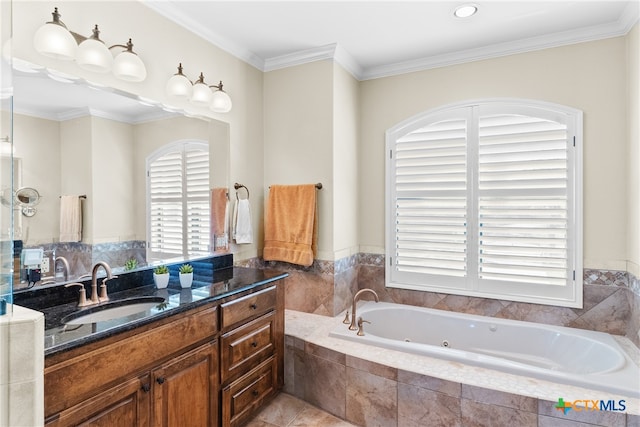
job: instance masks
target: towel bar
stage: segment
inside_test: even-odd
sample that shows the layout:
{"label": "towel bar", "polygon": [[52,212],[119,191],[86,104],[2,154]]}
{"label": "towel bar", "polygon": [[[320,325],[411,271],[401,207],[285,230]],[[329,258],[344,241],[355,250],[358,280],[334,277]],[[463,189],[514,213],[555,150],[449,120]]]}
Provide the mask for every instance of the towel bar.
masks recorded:
{"label": "towel bar", "polygon": [[[323,184],[321,183],[316,183],[315,186],[317,190],[318,188],[318,190],[323,188]],[[268,187],[271,188],[271,186]]]}

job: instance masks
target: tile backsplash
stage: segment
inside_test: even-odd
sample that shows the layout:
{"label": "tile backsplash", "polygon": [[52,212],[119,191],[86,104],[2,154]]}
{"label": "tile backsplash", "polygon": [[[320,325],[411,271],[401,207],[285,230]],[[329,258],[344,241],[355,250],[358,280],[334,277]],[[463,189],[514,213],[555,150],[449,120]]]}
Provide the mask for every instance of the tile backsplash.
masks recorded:
{"label": "tile backsplash", "polygon": [[256,258],[239,262],[239,265],[288,271],[290,275],[285,281],[286,291],[285,305],[288,309],[330,316],[335,316],[350,306],[353,296],[358,289],[367,288],[374,289],[383,301],[433,308],[452,311],[600,331],[628,337],[640,348],[640,288],[638,279],[629,273],[621,271],[587,269],[583,270],[584,297],[582,309],[517,302],[485,298],[471,297],[385,287],[384,255],[360,253],[337,261],[315,261],[311,267],[301,267],[281,262],[266,262]]}

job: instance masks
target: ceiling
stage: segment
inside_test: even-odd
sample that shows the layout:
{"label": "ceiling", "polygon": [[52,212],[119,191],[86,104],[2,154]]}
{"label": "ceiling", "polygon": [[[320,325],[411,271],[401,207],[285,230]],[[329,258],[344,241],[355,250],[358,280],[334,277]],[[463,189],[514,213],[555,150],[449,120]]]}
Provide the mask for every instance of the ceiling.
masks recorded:
{"label": "ceiling", "polygon": [[[465,1],[243,1],[143,0],[144,4],[257,68],[266,71],[324,58],[334,58],[357,78],[363,80],[544,48],[623,35],[638,21],[639,1],[586,0],[570,1]],[[478,6],[478,13],[463,20],[452,15],[458,5],[470,3]]]}

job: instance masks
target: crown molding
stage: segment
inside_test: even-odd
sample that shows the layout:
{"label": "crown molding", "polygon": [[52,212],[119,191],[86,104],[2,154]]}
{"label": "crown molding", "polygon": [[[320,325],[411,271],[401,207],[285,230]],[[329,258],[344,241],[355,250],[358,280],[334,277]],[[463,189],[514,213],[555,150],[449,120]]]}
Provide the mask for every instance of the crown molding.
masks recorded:
{"label": "crown molding", "polygon": [[206,40],[235,57],[264,72],[264,60],[256,55],[252,52],[229,40],[220,36],[210,29],[210,28],[196,22],[182,12],[177,2],[167,1],[143,1],[142,3],[159,14]]}
{"label": "crown molding", "polygon": [[266,72],[321,60],[332,59],[341,65],[358,80],[368,80],[494,58],[579,43],[626,35],[640,19],[640,3],[633,1],[628,3],[624,11],[616,22],[525,39],[502,43],[480,48],[466,50],[409,61],[366,68],[362,67],[350,54],[335,43],[303,50],[270,58],[260,58],[254,53],[233,42],[218,35],[210,29],[192,20],[181,11],[177,1],[144,1],[143,4],[163,16],[206,40],[239,59],[260,70]]}
{"label": "crown molding", "polygon": [[312,62],[328,59],[334,59],[336,53],[337,43],[331,44],[299,51],[266,59],[262,71],[267,72]]}
{"label": "crown molding", "polygon": [[[368,68],[358,80],[367,80],[403,74],[471,62],[512,55],[563,46],[604,39],[626,35],[638,20],[637,4],[634,3],[636,12],[625,13],[618,21],[612,23],[525,39],[515,40],[510,42],[495,44],[487,47],[465,50],[448,54],[438,55],[416,60]],[[631,8],[627,7],[626,12]]]}

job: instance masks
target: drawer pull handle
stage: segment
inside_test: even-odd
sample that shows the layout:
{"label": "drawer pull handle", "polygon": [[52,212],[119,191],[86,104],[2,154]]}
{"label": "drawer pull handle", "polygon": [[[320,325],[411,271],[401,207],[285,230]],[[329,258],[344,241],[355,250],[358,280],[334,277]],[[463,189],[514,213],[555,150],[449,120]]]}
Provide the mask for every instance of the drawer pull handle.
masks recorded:
{"label": "drawer pull handle", "polygon": [[156,380],[158,384],[163,384],[165,382],[165,378],[161,377],[158,377]]}
{"label": "drawer pull handle", "polygon": [[252,393],[253,396],[256,397],[259,395],[259,391],[257,390],[253,390]]}
{"label": "drawer pull handle", "polygon": [[150,384],[143,384],[141,388],[144,392],[149,392],[150,390]]}
{"label": "drawer pull handle", "polygon": [[254,303],[255,304],[251,304],[250,307],[251,309],[255,310],[257,309],[257,305]]}
{"label": "drawer pull handle", "polygon": [[251,343],[251,346],[255,348],[258,346],[258,343],[254,341],[254,342]]}

